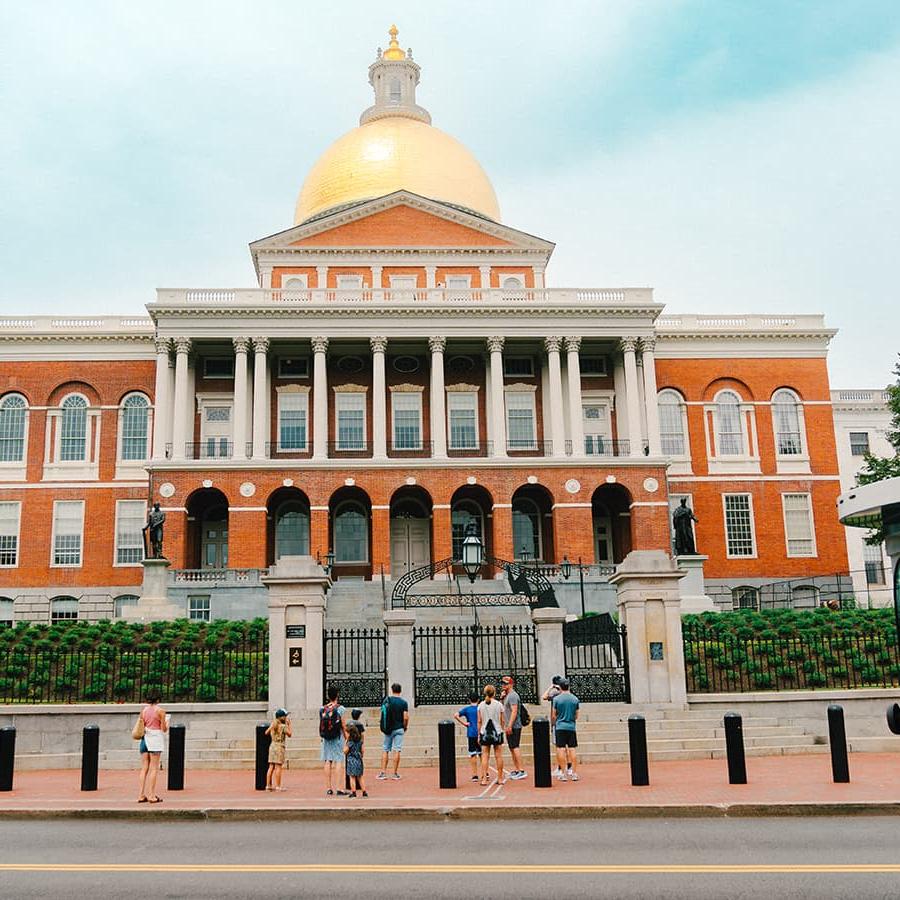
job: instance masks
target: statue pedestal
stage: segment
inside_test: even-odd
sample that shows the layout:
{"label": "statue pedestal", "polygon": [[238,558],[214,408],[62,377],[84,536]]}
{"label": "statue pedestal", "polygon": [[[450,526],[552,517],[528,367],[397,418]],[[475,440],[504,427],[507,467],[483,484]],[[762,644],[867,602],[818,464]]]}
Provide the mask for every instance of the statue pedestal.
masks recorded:
{"label": "statue pedestal", "polygon": [[710,597],[705,594],[705,584],[703,566],[708,556],[696,554],[676,556],[677,567],[686,573],[680,583],[679,587],[682,614],[692,614],[706,612],[718,612],[717,608]]}
{"label": "statue pedestal", "polygon": [[140,600],[136,605],[123,607],[122,618],[131,621],[147,622],[169,620],[186,617],[184,609],[169,602],[167,592],[168,575],[167,571],[171,564],[169,560],[145,558],[142,562],[144,571],[143,584]]}

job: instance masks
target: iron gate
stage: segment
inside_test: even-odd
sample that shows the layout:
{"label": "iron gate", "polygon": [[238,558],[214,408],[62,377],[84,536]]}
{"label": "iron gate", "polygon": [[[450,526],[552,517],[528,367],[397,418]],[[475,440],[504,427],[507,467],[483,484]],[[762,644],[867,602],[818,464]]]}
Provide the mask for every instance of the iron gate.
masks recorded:
{"label": "iron gate", "polygon": [[373,628],[369,629],[325,629],[323,635],[323,670],[324,676],[323,697],[329,686],[337,686],[342,704],[346,706],[369,707],[380,705],[387,691],[386,653],[387,643],[386,630]]}
{"label": "iron gate", "polygon": [[464,704],[470,691],[475,691],[480,695],[484,684],[494,684],[499,692],[502,675],[514,675],[517,689],[523,702],[538,703],[536,671],[536,640],[534,627],[530,625],[475,626],[437,626],[416,628],[413,635],[414,687],[416,705]]}
{"label": "iron gate", "polygon": [[563,629],[566,675],[573,693],[583,702],[631,702],[625,626],[617,626],[609,613],[566,622]]}

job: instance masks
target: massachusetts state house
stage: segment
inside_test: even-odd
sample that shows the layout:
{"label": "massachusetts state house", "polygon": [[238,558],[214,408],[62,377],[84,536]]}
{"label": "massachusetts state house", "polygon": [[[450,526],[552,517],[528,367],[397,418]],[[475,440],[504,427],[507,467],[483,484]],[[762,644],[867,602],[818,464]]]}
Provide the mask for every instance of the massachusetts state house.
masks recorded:
{"label": "massachusetts state house", "polygon": [[555,287],[545,275],[555,244],[504,222],[490,179],[465,146],[436,127],[416,97],[421,69],[393,35],[368,69],[374,100],[351,130],[325,150],[302,184],[291,226],[249,244],[258,283],[247,287],[160,288],[143,317],[72,318],[11,315],[0,323],[0,620],[117,616],[140,592],[147,501],[159,502],[166,515],[164,548],[173,588],[194,618],[264,614],[264,590],[239,592],[282,555],[333,556],[336,583],[392,580],[414,567],[458,555],[464,533],[472,525],[493,557],[542,564],[551,574],[564,557],[592,566],[595,580],[633,549],[671,549],[671,508],[686,496],[698,519],[694,529],[708,584],[734,590],[736,604],[762,582],[847,571],[847,545],[834,508],[840,487],[826,356],[833,331],[816,315],[682,314],[666,312],[650,288]]}

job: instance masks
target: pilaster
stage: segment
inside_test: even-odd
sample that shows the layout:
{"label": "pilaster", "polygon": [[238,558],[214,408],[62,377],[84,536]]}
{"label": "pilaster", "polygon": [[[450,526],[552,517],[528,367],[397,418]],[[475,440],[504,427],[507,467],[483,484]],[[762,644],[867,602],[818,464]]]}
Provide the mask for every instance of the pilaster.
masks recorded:
{"label": "pilaster", "polygon": [[414,705],[413,630],[416,620],[415,612],[407,610],[389,610],[384,612],[384,622],[387,633],[387,668],[388,684],[399,683],[403,691],[409,699],[410,705]]}

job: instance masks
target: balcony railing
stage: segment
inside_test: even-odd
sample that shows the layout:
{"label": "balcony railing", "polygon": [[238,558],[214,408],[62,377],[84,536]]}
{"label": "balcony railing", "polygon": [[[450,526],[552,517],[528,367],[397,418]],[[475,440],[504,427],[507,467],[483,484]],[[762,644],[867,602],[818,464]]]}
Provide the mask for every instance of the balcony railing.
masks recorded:
{"label": "balcony railing", "polygon": [[552,441],[533,441],[512,439],[507,441],[507,454],[514,456],[523,456],[548,457],[552,455],[553,449]]}
{"label": "balcony railing", "polygon": [[[184,449],[184,458],[190,460],[225,459],[236,458],[234,442],[224,439],[215,438],[199,442],[186,442]],[[247,442],[244,447],[244,458],[252,457],[252,442]],[[166,444],[166,458],[171,459],[173,455],[173,444]]]}
{"label": "balcony railing", "polygon": [[252,586],[261,584],[260,578],[268,573],[268,569],[246,568],[228,568],[224,569],[175,569],[170,571],[170,580],[172,584],[202,584],[206,585],[225,584]]}
{"label": "balcony railing", "polygon": [[409,442],[389,442],[387,448],[387,455],[391,458],[430,458],[433,454],[433,442],[429,441],[424,441],[418,446],[408,446]]}
{"label": "balcony railing", "polygon": [[267,442],[265,446],[266,457],[273,459],[297,459],[310,458],[312,453],[312,447],[309,441],[305,446],[292,448],[280,446],[277,443]]}
{"label": "balcony railing", "polygon": [[487,441],[475,447],[456,447],[448,446],[447,452],[448,458],[487,458],[493,455],[493,442]]}
{"label": "balcony railing", "polygon": [[[626,457],[630,455],[630,441],[626,439],[616,439],[594,436],[585,436],[583,452],[586,457]],[[566,456],[572,456],[574,448],[572,440],[566,440]]]}
{"label": "balcony railing", "polygon": [[372,447],[363,442],[339,441],[332,441],[327,443],[328,454],[329,458],[372,458]]}

